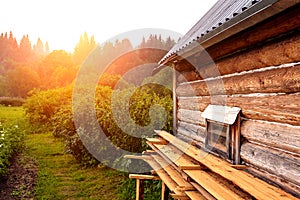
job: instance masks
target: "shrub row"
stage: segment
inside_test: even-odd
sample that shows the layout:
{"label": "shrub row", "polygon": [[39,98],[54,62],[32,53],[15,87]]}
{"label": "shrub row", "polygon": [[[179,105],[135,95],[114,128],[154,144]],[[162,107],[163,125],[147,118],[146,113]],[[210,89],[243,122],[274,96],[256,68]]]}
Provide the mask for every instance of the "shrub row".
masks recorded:
{"label": "shrub row", "polygon": [[[148,84],[141,87],[131,87],[121,90],[113,90],[107,86],[100,86],[96,89],[95,104],[95,109],[98,123],[109,140],[117,147],[132,152],[141,152],[146,148],[142,138],[153,134],[153,130],[162,128],[168,131],[172,131],[172,104],[171,91],[158,85],[152,84]],[[98,133],[92,133],[94,129],[84,130],[79,127],[75,127],[74,123],[72,103],[72,86],[69,87],[33,93],[26,101],[24,105],[25,110],[30,122],[34,124],[46,125],[50,127],[55,137],[63,138],[65,142],[66,151],[72,154],[76,159],[84,164],[98,164],[98,162],[86,149],[77,133],[79,128],[82,134],[89,136]],[[83,117],[88,119],[93,117],[93,113],[84,108],[90,103],[83,94],[79,105],[80,109],[77,109]],[[101,142],[99,138],[93,138],[95,144],[100,144]],[[109,149],[102,149],[100,148],[96,151],[109,151]],[[160,105],[163,109],[162,113],[158,106],[152,105]]]}
{"label": "shrub row", "polygon": [[0,105],[9,106],[22,106],[25,101],[23,98],[11,97],[0,97]]}
{"label": "shrub row", "polygon": [[7,124],[3,125],[0,121],[0,177],[4,175],[7,171],[7,169],[10,163],[10,159],[12,155],[21,149],[23,142],[22,142],[24,138],[24,133],[19,127],[19,125],[15,124]]}

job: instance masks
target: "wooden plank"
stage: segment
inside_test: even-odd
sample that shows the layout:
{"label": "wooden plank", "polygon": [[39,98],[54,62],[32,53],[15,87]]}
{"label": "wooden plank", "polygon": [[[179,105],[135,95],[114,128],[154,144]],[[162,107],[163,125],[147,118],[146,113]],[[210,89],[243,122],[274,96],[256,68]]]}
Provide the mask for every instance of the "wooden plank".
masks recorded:
{"label": "wooden plank", "polygon": [[176,183],[178,186],[178,188],[177,189],[181,191],[194,190],[196,189],[190,184],[190,183],[183,179],[183,178],[179,172],[177,171],[171,166],[161,157],[157,155],[152,155],[152,157],[169,175]]}
{"label": "wooden plank", "polygon": [[[147,142],[148,145],[158,153],[156,154],[158,154],[165,159],[165,161],[180,173],[183,178],[184,179],[188,181],[189,181],[189,177],[184,173],[180,170],[179,169],[175,164],[175,163],[170,160],[171,159],[164,155],[160,150],[159,152],[159,150],[156,146],[160,147],[159,146],[158,144],[155,145],[149,142]],[[185,162],[184,159],[185,158],[182,158],[178,160],[178,163],[183,162]],[[162,145],[165,146],[169,146],[167,145]]]}
{"label": "wooden plank", "polygon": [[248,167],[245,165],[231,165],[231,167],[239,170],[244,170]]}
{"label": "wooden plank", "polygon": [[163,138],[147,138],[145,139],[153,144],[167,144],[168,142],[167,141],[162,139]]}
{"label": "wooden plank", "polygon": [[300,91],[300,81],[299,77],[300,71],[300,65],[296,65],[291,67],[280,67],[270,70],[262,71],[258,71],[250,73],[241,74],[229,77],[224,77],[221,79],[206,80],[194,82],[187,84],[182,84],[177,87],[176,92],[178,96],[203,96],[231,94],[239,94],[262,93],[291,93]]}
{"label": "wooden plank", "polygon": [[214,172],[226,179],[233,182],[236,185],[245,191],[249,192],[251,195],[257,199],[275,199],[273,200],[282,199],[296,199],[296,198],[282,190],[263,181],[254,177],[248,173],[232,168],[227,162],[212,155],[204,152],[202,150],[188,144],[180,140],[168,133],[164,131],[156,131],[158,134],[160,136],[176,146],[179,150],[183,151],[186,155],[190,156]]}
{"label": "wooden plank", "polygon": [[[264,45],[257,48],[246,51],[244,51],[217,61],[213,65],[199,66],[199,61],[200,60],[191,61],[190,66],[188,63],[184,63],[185,69],[178,78],[178,83],[202,80],[202,77],[206,78],[213,77],[220,75],[225,75],[267,67],[280,65],[284,63],[288,63],[297,62],[300,60],[300,54],[297,52],[300,52],[300,36],[298,33],[287,38],[283,38],[283,40],[270,43]],[[195,66],[198,66],[196,68],[200,70],[195,70]],[[176,68],[184,68],[180,66]],[[218,74],[215,72],[218,71]]]}
{"label": "wooden plank", "polygon": [[187,191],[184,193],[186,193],[188,197],[192,200],[206,200],[206,198],[202,196],[199,192],[195,191]]}
{"label": "wooden plank", "polygon": [[144,198],[144,181],[140,179],[137,179],[136,182],[136,200],[143,200]]}
{"label": "wooden plank", "polygon": [[133,179],[137,179],[150,180],[159,180],[161,179],[157,176],[150,175],[138,174],[129,174],[129,178]]}
{"label": "wooden plank", "polygon": [[151,160],[147,160],[147,162],[156,172],[161,179],[167,186],[170,190],[171,192],[175,192],[177,187],[177,185],[171,178],[163,169],[160,165],[153,160],[149,159]]}
{"label": "wooden plank", "polygon": [[240,199],[240,200],[244,199],[244,198],[238,195],[233,191],[229,190],[225,185],[220,184],[220,182],[206,172],[199,170],[200,171],[190,170],[185,170],[185,174],[186,173],[196,182],[200,185],[206,190],[213,196],[217,199],[224,200],[233,199],[237,200]]}
{"label": "wooden plank", "polygon": [[246,120],[241,125],[241,135],[245,137],[247,140],[266,145],[272,147],[278,148],[283,150],[298,154],[300,154],[300,126],[293,126],[285,124],[273,123],[266,122],[262,121]]}
{"label": "wooden plank", "polygon": [[297,185],[300,185],[300,159],[299,155],[295,155],[291,154],[264,146],[257,145],[252,143],[246,142],[241,147],[241,156],[244,162],[248,163],[260,169],[264,170],[268,172],[284,179]]}
{"label": "wooden plank", "polygon": [[196,189],[197,190],[201,193],[202,197],[203,196],[208,200],[216,200],[216,198],[212,196],[209,192],[202,187],[202,186],[195,182],[191,182],[191,183]]}
{"label": "wooden plank", "polygon": [[190,120],[186,122],[197,124],[201,124],[202,119],[192,116],[199,116],[199,112],[203,111],[210,104],[220,105],[235,106],[239,106],[242,110],[242,116],[249,119],[253,119],[260,120],[277,122],[282,123],[287,123],[298,126],[300,125],[300,110],[295,108],[300,108],[300,93],[294,93],[296,94],[266,95],[267,94],[262,95],[244,96],[236,95],[232,96],[228,95],[209,96],[187,97],[179,97],[178,100],[180,115],[185,117],[180,118],[181,121]]}
{"label": "wooden plank", "polygon": [[201,170],[206,169],[208,168],[198,165],[180,165],[177,167],[181,170]]}
{"label": "wooden plank", "polygon": [[140,156],[136,155],[125,155],[124,158],[131,159],[138,159],[145,160],[150,159],[150,157],[145,155]]}

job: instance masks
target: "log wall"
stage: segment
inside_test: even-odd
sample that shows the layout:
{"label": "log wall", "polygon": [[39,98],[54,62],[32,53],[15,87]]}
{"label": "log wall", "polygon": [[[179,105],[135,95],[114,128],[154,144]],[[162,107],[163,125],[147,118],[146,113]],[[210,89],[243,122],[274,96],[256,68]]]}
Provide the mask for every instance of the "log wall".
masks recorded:
{"label": "log wall", "polygon": [[[293,34],[275,39],[228,56],[217,60],[214,65],[206,65],[197,64],[197,57],[187,59],[193,62],[182,61],[176,64],[175,69],[179,70],[180,74],[177,78],[176,94],[177,98],[177,133],[179,137],[192,139],[200,145],[204,145],[205,137],[205,120],[200,116],[209,104],[241,107],[241,127],[242,142],[241,147],[241,157],[244,163],[251,168],[250,172],[259,177],[277,184],[284,189],[297,196],[300,192],[292,191],[300,186],[300,64],[300,33],[296,29]],[[198,66],[190,66],[194,64]]]}

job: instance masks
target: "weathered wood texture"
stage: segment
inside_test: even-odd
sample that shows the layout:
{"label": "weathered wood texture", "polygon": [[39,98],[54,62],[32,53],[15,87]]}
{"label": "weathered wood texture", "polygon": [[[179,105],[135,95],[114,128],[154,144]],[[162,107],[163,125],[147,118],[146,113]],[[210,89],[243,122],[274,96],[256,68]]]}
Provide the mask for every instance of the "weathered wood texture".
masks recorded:
{"label": "weathered wood texture", "polygon": [[200,96],[221,95],[239,94],[262,93],[291,93],[300,91],[300,65],[296,65],[289,67],[280,67],[275,69],[271,69],[263,71],[258,71],[251,73],[247,73],[239,74],[235,75],[237,76],[225,77],[221,79],[216,79],[204,81],[200,81],[194,82],[187,84],[182,84],[178,86],[176,91],[178,96]]}
{"label": "weathered wood texture", "polygon": [[179,111],[178,116],[180,120],[193,123],[195,124],[199,123],[203,124],[203,119],[199,118],[200,113],[210,104],[232,106],[236,106],[242,108],[242,117],[246,118],[251,119],[261,120],[274,122],[287,123],[293,125],[300,126],[300,92],[295,94],[270,95],[256,96],[240,96],[236,95],[232,96],[227,96],[223,95],[217,96],[179,97],[178,100]]}
{"label": "weathered wood texture", "polygon": [[279,150],[271,149],[271,148],[247,142],[241,146],[241,157],[245,162],[250,164],[256,167],[264,170],[268,172],[291,182],[297,185],[300,185],[300,159],[299,155],[295,155],[284,152]]}
{"label": "weathered wood texture", "polygon": [[[184,127],[182,122],[180,123],[179,124],[177,133],[183,136],[183,137],[187,137],[186,140],[191,139],[199,142],[201,143],[197,145],[203,146],[204,142],[205,142],[205,138],[204,136],[205,132],[205,128],[200,126],[192,125],[187,123],[186,122]],[[197,132],[195,132],[188,129],[197,129]]]}
{"label": "weathered wood texture", "polygon": [[225,75],[240,72],[273,66],[282,65],[280,64],[285,63],[300,62],[300,34],[298,34],[279,42],[274,42],[252,50],[242,52],[220,60],[211,65],[202,66],[201,61],[196,58],[190,59],[185,63],[181,62],[177,64],[178,68],[186,70],[182,72],[178,78],[179,83],[192,81],[199,80],[220,75]]}
{"label": "weathered wood texture", "polygon": [[247,140],[252,141],[273,147],[288,151],[300,155],[300,126],[293,126],[284,124],[263,122],[256,121],[250,120],[246,120],[241,125],[241,133]]}
{"label": "weathered wood texture", "polygon": [[298,198],[300,198],[300,186],[294,184],[276,176],[260,169],[257,169],[251,166],[247,166],[247,171],[255,176],[260,178],[275,185],[292,194]]}
{"label": "weathered wood texture", "polygon": [[191,110],[183,109],[179,109],[177,114],[178,120],[180,120],[181,121],[203,126],[204,128],[205,124],[205,119],[202,117],[201,116],[202,112],[197,110]]}

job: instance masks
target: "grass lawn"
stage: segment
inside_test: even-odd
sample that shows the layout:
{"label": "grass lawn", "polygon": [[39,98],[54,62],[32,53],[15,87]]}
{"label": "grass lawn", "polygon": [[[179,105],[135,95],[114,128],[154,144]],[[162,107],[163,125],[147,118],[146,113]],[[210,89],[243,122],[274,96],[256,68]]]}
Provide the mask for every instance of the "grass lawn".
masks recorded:
{"label": "grass lawn", "polygon": [[38,172],[38,179],[36,189],[36,199],[98,199],[108,200],[117,199],[117,190],[120,185],[123,178],[125,177],[121,173],[106,167],[83,168],[82,166],[77,163],[71,155],[63,153],[64,151],[63,144],[58,140],[53,138],[52,133],[45,133],[43,134],[36,134],[28,135],[25,142],[27,147],[27,153],[31,156],[35,158],[38,164],[39,171]]}
{"label": "grass lawn", "polygon": [[0,105],[0,121],[1,123],[10,122],[16,120],[22,119],[24,116],[24,109],[21,107],[8,107]]}
{"label": "grass lawn", "polygon": [[[125,178],[124,174],[106,167],[101,167],[85,168],[78,164],[72,155],[64,153],[64,145],[59,139],[55,139],[50,132],[46,133],[30,134],[27,130],[26,132],[24,150],[19,156],[17,154],[20,165],[31,167],[29,160],[37,164],[37,181],[34,191],[34,199],[41,200],[47,199],[51,200],[68,199],[84,199],[113,200],[118,199],[118,189]],[[8,107],[0,106],[0,122],[2,123],[18,122],[18,124],[22,123],[20,128],[26,128],[26,123],[24,117],[24,109],[21,107]],[[12,186],[18,189],[14,189],[13,192],[9,191],[10,197],[21,197],[20,195],[25,191],[24,184],[19,182]],[[18,174],[15,176],[23,176],[22,174]],[[130,189],[135,190],[134,186]]]}

